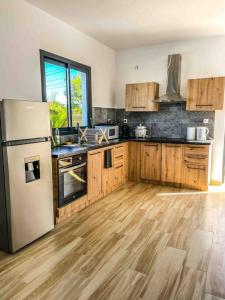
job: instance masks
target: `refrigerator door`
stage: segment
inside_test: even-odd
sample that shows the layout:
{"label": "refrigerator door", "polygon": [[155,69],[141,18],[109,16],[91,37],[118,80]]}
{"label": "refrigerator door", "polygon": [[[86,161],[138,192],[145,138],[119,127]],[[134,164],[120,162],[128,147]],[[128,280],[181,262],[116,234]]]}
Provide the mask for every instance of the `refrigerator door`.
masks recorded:
{"label": "refrigerator door", "polygon": [[3,100],[1,112],[2,139],[6,141],[10,141],[27,139],[51,136],[50,123],[50,119],[48,103],[44,102],[25,101],[17,100],[8,100]]}
{"label": "refrigerator door", "polygon": [[45,142],[41,143],[4,147],[4,158],[6,169],[6,173],[7,201],[9,212],[11,239],[11,252],[14,252],[38,238],[49,231],[54,228],[53,207],[52,174],[51,163],[51,146],[50,142]]}

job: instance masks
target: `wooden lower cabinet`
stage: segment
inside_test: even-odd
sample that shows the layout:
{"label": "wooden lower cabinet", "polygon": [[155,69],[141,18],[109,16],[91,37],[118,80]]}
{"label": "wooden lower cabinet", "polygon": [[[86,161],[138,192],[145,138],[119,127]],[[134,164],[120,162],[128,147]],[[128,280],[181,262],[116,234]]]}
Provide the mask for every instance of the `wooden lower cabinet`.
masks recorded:
{"label": "wooden lower cabinet", "polygon": [[211,148],[210,146],[198,145],[184,145],[184,155],[183,182],[182,182],[185,187],[188,187],[194,189],[202,190],[206,190],[208,189],[210,169],[211,155]]}
{"label": "wooden lower cabinet", "polygon": [[130,141],[128,147],[128,157],[129,171],[128,176],[129,180],[139,182],[141,179],[141,142]]}
{"label": "wooden lower cabinet", "polygon": [[113,184],[112,184],[114,181],[114,168],[112,167],[113,168],[105,169],[103,167],[103,176],[102,181],[103,195],[105,196],[109,194],[113,191]]}
{"label": "wooden lower cabinet", "polygon": [[[113,163],[114,147],[107,147],[102,150],[103,152],[103,162],[102,179],[102,183],[103,195],[105,196],[111,193],[113,190],[114,172]],[[112,152],[112,167],[110,168],[104,168],[104,151],[109,150],[109,148]]]}
{"label": "wooden lower cabinet", "polygon": [[123,163],[119,163],[121,164],[114,165],[114,177],[113,186],[113,190],[116,189],[121,186],[124,182],[125,175],[124,170],[124,165]]}
{"label": "wooden lower cabinet", "polygon": [[[55,211],[56,223],[62,222],[72,214],[88,206],[99,199],[109,194],[122,185],[128,180],[139,182],[142,180],[147,180],[168,183],[199,190],[207,190],[209,181],[210,167],[211,147],[203,145],[192,145],[172,144],[150,143],[132,141],[106,147],[88,152],[88,160],[87,164],[88,176],[88,194],[62,208],[57,208],[57,192],[58,188],[57,183],[57,159],[53,159],[54,204]],[[104,151],[111,148],[112,154],[112,168],[104,168]]]}
{"label": "wooden lower cabinet", "polygon": [[113,190],[117,189],[119,187],[123,184],[128,180],[128,143],[122,143],[124,144],[119,144],[114,147],[114,157],[113,162],[114,168],[114,177]]}
{"label": "wooden lower cabinet", "polygon": [[181,184],[182,182],[182,177],[183,157],[183,146],[180,144],[162,144],[162,152],[161,173],[161,181],[163,182]]}
{"label": "wooden lower cabinet", "polygon": [[206,165],[186,164],[184,166],[183,181],[183,185],[190,188],[202,190],[207,190],[208,188],[208,166]]}
{"label": "wooden lower cabinet", "polygon": [[[89,152],[88,155],[88,199],[91,203],[109,194],[123,184],[128,180],[128,143],[123,143],[113,146],[105,147],[101,149]],[[112,168],[104,168],[104,151],[110,149],[112,152]]]}
{"label": "wooden lower cabinet", "polygon": [[156,181],[160,181],[161,177],[161,144],[157,143],[141,143],[141,178],[143,179]]}
{"label": "wooden lower cabinet", "polygon": [[103,152],[100,148],[100,150],[96,150],[88,152],[88,200],[90,203],[94,202],[99,199],[103,196],[102,181],[103,158]]}

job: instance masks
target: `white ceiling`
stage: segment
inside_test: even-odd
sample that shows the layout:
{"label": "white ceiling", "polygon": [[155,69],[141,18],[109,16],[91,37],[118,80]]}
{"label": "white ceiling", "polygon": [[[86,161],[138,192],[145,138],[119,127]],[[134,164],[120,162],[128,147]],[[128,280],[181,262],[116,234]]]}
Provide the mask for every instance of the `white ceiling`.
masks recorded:
{"label": "white ceiling", "polygon": [[144,46],[159,43],[197,38],[203,37],[225,35],[225,0],[62,0],[27,0],[27,1],[54,16],[68,23],[83,32],[109,46],[116,49]]}

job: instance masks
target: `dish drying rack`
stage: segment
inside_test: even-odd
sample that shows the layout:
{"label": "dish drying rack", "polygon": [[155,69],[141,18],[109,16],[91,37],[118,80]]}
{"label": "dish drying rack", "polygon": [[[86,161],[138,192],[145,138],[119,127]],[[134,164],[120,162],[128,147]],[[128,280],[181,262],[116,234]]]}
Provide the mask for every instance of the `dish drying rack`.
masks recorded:
{"label": "dish drying rack", "polygon": [[87,128],[83,129],[79,128],[80,134],[81,134],[80,139],[81,142],[87,142],[91,144],[100,144],[105,141],[107,143],[109,143],[109,141],[106,135],[106,133],[107,129],[97,128]]}

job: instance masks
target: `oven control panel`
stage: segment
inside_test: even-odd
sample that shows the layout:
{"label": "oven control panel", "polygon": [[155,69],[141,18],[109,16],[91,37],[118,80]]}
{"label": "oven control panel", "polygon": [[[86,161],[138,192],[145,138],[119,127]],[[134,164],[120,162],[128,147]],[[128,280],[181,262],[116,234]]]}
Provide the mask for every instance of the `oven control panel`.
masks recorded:
{"label": "oven control panel", "polygon": [[87,154],[85,153],[81,153],[83,154],[79,154],[64,158],[58,160],[58,168],[62,168],[74,166],[79,165],[86,162],[87,160]]}

